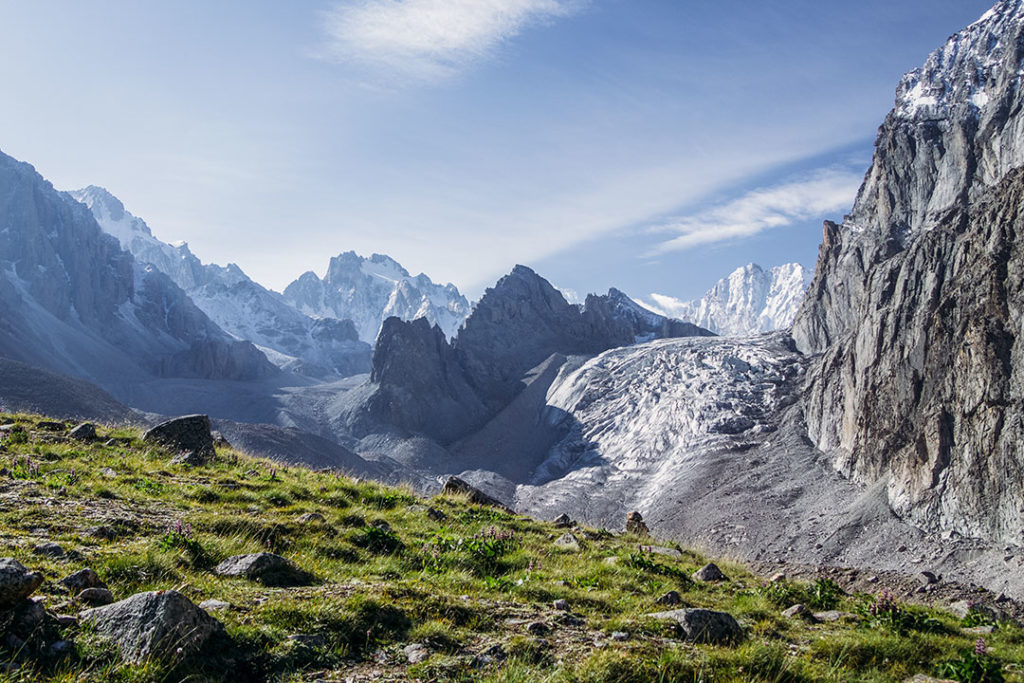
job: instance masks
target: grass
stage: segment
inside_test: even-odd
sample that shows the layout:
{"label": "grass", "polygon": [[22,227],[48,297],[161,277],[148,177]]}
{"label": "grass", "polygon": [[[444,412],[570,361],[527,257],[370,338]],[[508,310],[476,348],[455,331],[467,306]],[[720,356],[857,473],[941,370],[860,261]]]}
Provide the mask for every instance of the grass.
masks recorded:
{"label": "grass", "polygon": [[[233,609],[214,613],[226,627],[227,639],[202,656],[180,663],[123,664],[109,645],[79,626],[39,634],[17,649],[0,640],[0,681],[332,680],[378,671],[394,680],[609,682],[672,681],[901,681],[916,673],[956,675],[966,680],[997,668],[1001,680],[1024,682],[1024,630],[1007,623],[985,637],[985,652],[978,656],[977,635],[949,614],[866,596],[847,596],[829,581],[768,583],[737,563],[719,562],[731,580],[714,585],[691,580],[690,575],[710,559],[683,547],[681,559],[637,550],[651,540],[587,529],[582,551],[563,551],[552,542],[564,532],[548,524],[472,504],[457,496],[422,500],[410,491],[274,463],[220,448],[213,464],[197,468],[169,464],[170,454],[144,443],[129,429],[104,430],[95,444],[76,443],[36,427],[39,416],[0,414],[0,423],[21,426],[1,443],[0,553],[43,573],[47,580],[38,591],[52,613],[73,614],[80,609],[56,581],[86,565],[96,571],[119,600],[144,590],[178,589],[196,603],[211,598],[228,601]],[[674,628],[644,615],[667,609],[655,601],[668,590],[678,591],[685,605],[733,613],[744,628],[744,639],[728,647],[684,643]],[[212,567],[230,555],[262,551],[282,554],[316,579],[311,585],[283,588],[213,575]],[[847,620],[823,623],[780,615],[795,602],[849,613]],[[32,552],[42,541],[55,541],[72,553],[56,560]],[[412,642],[426,645],[430,658],[410,666],[402,649]],[[70,654],[50,655],[46,649],[56,638],[75,642]],[[288,638],[295,634],[320,636],[311,644]],[[569,601],[569,614],[551,606],[558,598]],[[298,522],[305,513],[319,513],[324,521]],[[610,638],[613,631],[627,634],[625,641]]]}

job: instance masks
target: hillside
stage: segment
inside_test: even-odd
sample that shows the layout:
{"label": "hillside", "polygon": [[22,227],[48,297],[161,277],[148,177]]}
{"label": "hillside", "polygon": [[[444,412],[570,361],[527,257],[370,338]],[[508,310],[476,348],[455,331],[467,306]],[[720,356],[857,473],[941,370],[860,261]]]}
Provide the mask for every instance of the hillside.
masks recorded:
{"label": "hillside", "polygon": [[[537,521],[471,502],[466,494],[427,499],[334,473],[287,467],[239,454],[222,443],[208,463],[191,466],[171,462],[172,453],[128,429],[84,429],[20,413],[0,416],[0,558],[0,595],[0,680],[133,681],[176,680],[413,680],[588,681],[710,680],[721,681],[901,681],[917,673],[954,675],[960,680],[1001,680],[971,677],[971,667],[1003,672],[1006,681],[1024,681],[1024,628],[1003,618],[1020,607],[979,592],[973,597],[992,606],[973,608],[963,621],[952,613],[908,604],[904,592],[923,599],[963,597],[964,589],[942,582],[920,589],[882,576],[865,579],[874,592],[899,588],[894,597],[842,593],[855,574],[830,569],[806,582],[758,576],[740,565],[715,559],[728,579],[715,581],[703,555],[677,546],[661,548],[649,537]],[[274,566],[270,557],[248,564],[235,556],[266,552],[280,554],[288,564]],[[160,635],[160,617],[167,618],[168,637],[151,648],[144,640]],[[700,631],[704,608],[733,616],[713,615]],[[803,616],[784,611],[798,603],[808,606]],[[105,634],[121,638],[120,657]],[[241,566],[251,578],[226,576]]]}

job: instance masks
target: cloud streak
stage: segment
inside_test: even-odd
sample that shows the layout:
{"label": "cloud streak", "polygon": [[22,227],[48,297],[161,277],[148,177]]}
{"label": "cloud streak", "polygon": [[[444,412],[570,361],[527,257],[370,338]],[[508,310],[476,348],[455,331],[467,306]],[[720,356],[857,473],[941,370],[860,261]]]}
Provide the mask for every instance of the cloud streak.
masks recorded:
{"label": "cloud streak", "polygon": [[863,171],[824,169],[794,181],[770,187],[753,190],[736,199],[689,216],[681,217],[650,229],[654,232],[670,232],[678,235],[659,244],[646,255],[652,256],[727,240],[749,237],[770,229],[786,226],[798,221],[816,218],[831,212],[847,210],[851,205],[863,176]]}
{"label": "cloud streak", "polygon": [[398,80],[426,82],[438,82],[462,72],[493,53],[500,45],[513,38],[529,26],[569,15],[581,6],[585,0],[352,0],[338,3],[324,13],[323,26],[328,39],[325,57],[339,62],[352,63]]}

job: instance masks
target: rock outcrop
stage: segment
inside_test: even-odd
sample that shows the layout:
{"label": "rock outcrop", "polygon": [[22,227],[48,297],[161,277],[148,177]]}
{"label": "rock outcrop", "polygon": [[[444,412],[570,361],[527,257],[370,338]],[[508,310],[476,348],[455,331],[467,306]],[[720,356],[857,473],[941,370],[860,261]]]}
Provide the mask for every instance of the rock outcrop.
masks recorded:
{"label": "rock outcrop", "polygon": [[889,504],[896,512],[928,530],[942,530],[993,540],[1020,543],[1024,529],[1024,450],[1024,407],[1022,403],[1024,348],[1019,341],[1024,302],[1022,202],[1024,198],[1024,87],[1024,9],[1018,0],[1001,1],[980,20],[954,36],[899,84],[896,105],[879,131],[874,159],[852,211],[841,226],[827,222],[815,277],[792,332],[802,352],[822,354],[810,370],[805,412],[809,435],[843,473],[863,482],[886,481]]}
{"label": "rock outcrop", "polygon": [[166,659],[180,660],[195,654],[213,637],[224,633],[223,626],[179,592],[171,590],[140,593],[116,603],[83,611],[79,616],[82,623],[91,625],[97,634],[114,642],[122,659],[132,663],[141,663],[151,659],[161,660]]}
{"label": "rock outcrop", "polygon": [[145,432],[142,437],[144,441],[159,444],[178,454],[174,461],[195,466],[205,464],[212,460],[216,455],[210,420],[207,415],[190,415],[176,418],[163,422]]}

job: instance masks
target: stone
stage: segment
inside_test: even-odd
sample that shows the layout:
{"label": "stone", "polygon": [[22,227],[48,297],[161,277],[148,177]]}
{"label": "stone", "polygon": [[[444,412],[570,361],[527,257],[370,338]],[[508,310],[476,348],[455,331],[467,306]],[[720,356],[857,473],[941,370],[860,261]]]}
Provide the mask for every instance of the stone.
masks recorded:
{"label": "stone", "polygon": [[101,468],[100,473],[104,477],[113,479],[117,477],[118,475],[116,471],[109,467]]}
{"label": "stone", "polygon": [[569,611],[570,607],[568,601],[564,599],[557,599],[553,601],[552,605],[554,609],[562,611]]}
{"label": "stone", "polygon": [[778,583],[786,581],[787,577],[786,573],[782,572],[779,572],[774,574],[770,577],[769,582],[774,583]]}
{"label": "stone", "polygon": [[656,600],[656,603],[665,606],[673,606],[681,604],[683,601],[680,594],[674,590],[670,590]]}
{"label": "stone", "polygon": [[78,425],[69,431],[67,437],[84,442],[90,442],[97,439],[97,434],[95,426],[91,423],[85,422]]}
{"label": "stone", "polygon": [[326,523],[326,519],[322,514],[315,512],[306,513],[298,517],[297,522],[305,524],[321,524]]}
{"label": "stone", "polygon": [[963,629],[964,633],[975,635],[981,635],[990,634],[997,630],[995,625],[989,624],[987,625],[982,625]]}
{"label": "stone", "polygon": [[59,614],[54,616],[54,620],[59,627],[66,628],[74,627],[78,625],[79,621],[77,617],[73,615]]}
{"label": "stone", "polygon": [[909,678],[905,679],[903,683],[958,683],[954,680],[950,679],[942,679],[923,674],[917,674]]}
{"label": "stone", "polygon": [[426,511],[427,517],[433,521],[438,522],[443,521],[447,519],[447,515],[443,512],[433,507],[428,507]]}
{"label": "stone", "polygon": [[414,643],[406,646],[403,651],[409,664],[416,664],[424,661],[429,658],[430,652],[426,645],[419,643]]}
{"label": "stone", "polygon": [[855,616],[849,613],[836,610],[827,610],[829,611],[815,612],[812,616],[816,621],[825,622],[837,622],[843,620],[854,620]]}
{"label": "stone", "polygon": [[160,444],[178,455],[172,459],[172,463],[200,466],[212,461],[216,454],[208,415],[188,415],[166,421],[152,428],[143,434],[143,442]]}
{"label": "stone", "polygon": [[220,431],[212,430],[211,432],[211,436],[216,447],[226,448],[228,449],[232,448],[231,444],[227,440]]}
{"label": "stone", "polygon": [[580,551],[582,548],[580,541],[572,534],[567,532],[554,541],[554,545],[559,548],[565,550],[576,552]]}
{"label": "stone", "polygon": [[33,550],[33,553],[54,559],[61,559],[66,555],[65,551],[59,544],[52,542],[47,542],[36,546]]}
{"label": "stone", "polygon": [[575,522],[566,514],[562,513],[552,521],[553,525],[558,528],[570,528],[575,526]]}
{"label": "stone", "polygon": [[21,602],[14,611],[14,623],[17,631],[22,635],[26,635],[30,634],[39,628],[45,623],[47,616],[44,603],[42,598],[33,598]]}
{"label": "stone", "polygon": [[220,611],[232,609],[232,605],[229,602],[217,599],[207,599],[199,604],[200,608],[206,611]]}
{"label": "stone", "polygon": [[692,574],[694,580],[706,582],[716,582],[729,580],[725,574],[713,563],[708,563]]}
{"label": "stone", "polygon": [[212,638],[224,634],[223,626],[176,590],[143,592],[112,604],[83,611],[79,616],[82,623],[89,625],[101,636],[111,640],[118,646],[121,659],[130,663],[142,663],[150,659],[164,660],[168,659],[179,660],[195,654]]}
{"label": "stone", "polygon": [[36,428],[45,431],[64,431],[65,427],[64,423],[55,421],[48,421],[44,420],[36,423]]}
{"label": "stone", "polygon": [[629,634],[625,632],[617,631],[611,632],[611,639],[618,642],[623,642],[629,640]]}
{"label": "stone", "polygon": [[715,644],[737,641],[742,634],[742,630],[738,623],[733,616],[727,613],[704,609],[685,608],[646,615],[655,619],[675,621],[681,627],[687,641],[699,643]]}
{"label": "stone", "polygon": [[473,659],[472,666],[475,668],[482,668],[498,662],[504,661],[508,656],[504,648],[501,644],[496,644],[487,648],[481,652]]}
{"label": "stone", "polygon": [[650,531],[643,520],[642,515],[638,512],[634,511],[629,513],[628,512],[626,523],[626,532],[632,534],[640,536],[648,536]]}
{"label": "stone", "polygon": [[60,640],[53,643],[49,646],[48,651],[51,656],[58,657],[66,656],[74,651],[74,642],[67,640]]}
{"label": "stone", "polygon": [[95,587],[85,589],[78,593],[76,599],[81,602],[94,605],[108,605],[114,602],[114,597],[111,591],[105,588]]}
{"label": "stone", "polygon": [[42,574],[28,569],[12,558],[0,558],[0,609],[10,609],[31,595],[43,582],[44,578]]}
{"label": "stone", "polygon": [[214,573],[221,576],[234,577],[242,577],[272,586],[284,586],[309,584],[313,578],[307,573],[298,568],[285,558],[275,554],[263,552],[252,554],[233,556],[224,560],[214,569]]}
{"label": "stone", "polygon": [[683,557],[682,553],[678,550],[671,548],[656,546],[642,546],[642,551],[664,556],[677,560],[681,560]]}
{"label": "stone", "polygon": [[984,618],[994,622],[1000,621],[1007,618],[1007,614],[1002,610],[994,606],[965,600],[961,600],[950,604],[948,608],[954,615],[961,619],[965,618],[972,612],[978,614]]}
{"label": "stone", "polygon": [[804,604],[795,604],[782,612],[782,616],[789,618],[795,618],[809,616],[809,610]]}
{"label": "stone", "polygon": [[78,592],[88,588],[105,587],[97,573],[93,570],[89,568],[84,568],[61,579],[59,583],[73,592]]}
{"label": "stone", "polygon": [[921,571],[917,576],[919,582],[922,586],[926,586],[940,582],[940,578],[931,571]]}
{"label": "stone", "polygon": [[442,495],[465,495],[470,502],[481,505],[495,507],[503,510],[512,514],[512,510],[500,501],[484,493],[458,477],[454,476],[450,476],[444,483],[442,489]]}

